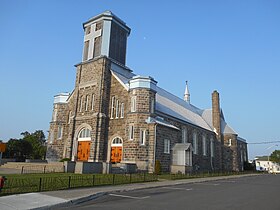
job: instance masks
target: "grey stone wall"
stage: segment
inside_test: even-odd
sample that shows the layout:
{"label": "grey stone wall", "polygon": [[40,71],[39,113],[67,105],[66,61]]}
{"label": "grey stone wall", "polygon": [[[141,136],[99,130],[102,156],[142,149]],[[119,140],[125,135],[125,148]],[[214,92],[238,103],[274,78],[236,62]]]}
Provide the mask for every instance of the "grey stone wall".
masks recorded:
{"label": "grey stone wall", "polygon": [[[64,145],[67,134],[66,122],[67,120],[67,104],[61,103],[57,103],[59,104],[54,104],[53,109],[53,110],[57,110],[57,113],[55,119],[52,119],[52,122],[50,122],[50,127],[48,139],[47,151],[46,155],[46,159],[51,161],[55,161],[59,160],[63,158]],[[61,139],[60,137],[59,139],[58,134],[59,126],[63,130]]]}
{"label": "grey stone wall", "polygon": [[[92,131],[92,136],[90,156],[89,161],[99,161],[103,162],[110,161],[110,148],[111,142],[114,138],[119,137],[123,140],[123,153],[122,162],[127,163],[137,163],[139,169],[153,172],[156,160],[160,160],[163,172],[169,172],[172,158],[172,152],[166,155],[163,151],[164,147],[164,139],[171,140],[170,149],[176,144],[182,142],[182,130],[184,127],[187,131],[187,142],[193,144],[193,134],[196,133],[197,137],[198,150],[197,154],[193,154],[193,169],[198,171],[225,170],[242,170],[241,155],[240,149],[247,153],[247,149],[246,144],[238,143],[235,136],[216,136],[215,133],[160,113],[151,113],[151,99],[155,97],[156,92],[143,88],[135,89],[128,92],[110,72],[110,60],[105,57],[101,57],[96,59],[79,64],[77,68],[75,88],[70,97],[67,104],[55,105],[58,110],[57,121],[50,123],[50,130],[56,138],[58,126],[63,126],[63,137],[59,140],[55,138],[52,144],[48,144],[48,157],[59,160],[65,157],[72,158],[72,152],[73,144],[76,140],[78,132],[82,129],[85,124],[91,127]],[[151,124],[147,124],[146,120],[150,117],[154,117],[158,115],[162,117],[167,121],[180,129],[179,130],[159,125]],[[112,116],[112,97],[119,102],[119,117],[116,119],[116,107]],[[140,130],[146,130],[146,141],[144,145],[140,145]],[[131,97],[136,95],[136,111],[131,113]],[[129,125],[134,125],[134,136],[133,140],[129,140]],[[207,154],[203,156],[202,141],[204,135],[206,139],[206,146]],[[214,141],[214,157],[211,157],[210,148],[210,141],[211,137]],[[230,148],[223,144],[230,138],[234,139]],[[124,105],[124,118],[121,118],[120,110],[122,102]],[[91,107],[93,93],[94,95],[94,108]],[[86,111],[86,96],[90,97],[89,98]],[[219,103],[216,98],[213,103]],[[155,144],[155,137],[157,140]]]}
{"label": "grey stone wall", "polygon": [[[197,137],[197,141],[198,147],[197,154],[193,154],[193,170],[204,171],[221,170],[220,165],[220,161],[221,157],[219,155],[220,144],[216,137],[214,133],[190,124],[183,123],[166,117],[164,119],[173,125],[179,128],[181,130],[178,130],[158,125],[157,128],[156,156],[156,160],[160,161],[163,172],[170,172],[170,166],[172,158],[172,152],[169,154],[163,154],[164,144],[164,139],[170,139],[170,149],[177,143],[182,143],[182,130],[184,127],[187,131],[187,143],[191,143],[193,146],[193,134],[196,133]],[[210,147],[210,141],[211,137],[214,141],[214,156],[215,157],[211,158]],[[207,151],[205,156],[203,155],[203,151],[202,147],[203,147],[202,139],[204,135],[206,139],[206,151]]]}

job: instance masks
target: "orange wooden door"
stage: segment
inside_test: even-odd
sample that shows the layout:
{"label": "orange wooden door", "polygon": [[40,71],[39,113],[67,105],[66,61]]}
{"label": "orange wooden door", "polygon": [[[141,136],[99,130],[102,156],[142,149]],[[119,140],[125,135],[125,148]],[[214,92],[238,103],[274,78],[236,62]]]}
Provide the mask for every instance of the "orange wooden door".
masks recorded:
{"label": "orange wooden door", "polygon": [[78,161],[87,161],[89,159],[90,151],[90,146],[91,142],[89,141],[79,141],[78,144],[78,150],[77,157]]}
{"label": "orange wooden door", "polygon": [[122,156],[122,147],[112,147],[111,150],[111,162],[113,163],[117,163],[121,162]]}

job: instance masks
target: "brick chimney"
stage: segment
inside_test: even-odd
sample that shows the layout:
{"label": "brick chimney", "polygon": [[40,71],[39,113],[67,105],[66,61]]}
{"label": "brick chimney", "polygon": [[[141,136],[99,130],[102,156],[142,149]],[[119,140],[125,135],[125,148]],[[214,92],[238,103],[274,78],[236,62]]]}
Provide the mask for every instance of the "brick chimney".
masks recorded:
{"label": "brick chimney", "polygon": [[212,94],[212,123],[214,128],[215,134],[216,132],[217,138],[220,142],[221,140],[221,117],[220,104],[219,93],[215,90]]}

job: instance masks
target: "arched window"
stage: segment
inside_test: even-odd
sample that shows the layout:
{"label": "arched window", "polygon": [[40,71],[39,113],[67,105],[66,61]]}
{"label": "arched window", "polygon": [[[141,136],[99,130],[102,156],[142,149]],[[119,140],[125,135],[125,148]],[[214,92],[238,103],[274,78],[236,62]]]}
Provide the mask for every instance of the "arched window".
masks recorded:
{"label": "arched window", "polygon": [[112,144],[112,146],[122,146],[122,139],[119,138],[119,137],[115,137],[117,138],[113,139]]}
{"label": "arched window", "polygon": [[91,139],[91,131],[87,128],[83,128],[80,132],[78,138],[80,139],[78,140],[83,139]]}
{"label": "arched window", "polygon": [[194,154],[197,154],[198,152],[198,148],[197,135],[195,131],[193,134],[193,150]]}

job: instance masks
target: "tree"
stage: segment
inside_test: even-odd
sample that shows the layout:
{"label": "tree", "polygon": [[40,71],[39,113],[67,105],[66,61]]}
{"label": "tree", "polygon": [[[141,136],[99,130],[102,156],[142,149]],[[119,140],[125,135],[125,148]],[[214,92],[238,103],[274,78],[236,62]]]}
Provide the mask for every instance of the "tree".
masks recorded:
{"label": "tree", "polygon": [[26,131],[20,134],[24,137],[21,139],[10,139],[7,143],[7,148],[5,154],[4,152],[4,157],[9,158],[14,158],[18,161],[23,161],[28,158],[29,159],[43,159],[45,158],[46,150],[45,142],[46,142],[45,136],[42,130],[37,130],[33,133],[30,133]]}
{"label": "tree", "polygon": [[7,158],[16,158],[19,154],[20,147],[19,144],[19,140],[17,139],[11,139],[7,142],[6,149],[6,150],[3,156]]}
{"label": "tree", "polygon": [[270,156],[270,160],[277,163],[280,163],[280,150],[275,150]]}
{"label": "tree", "polygon": [[5,152],[3,156],[7,158],[14,158],[19,161],[23,161],[27,158],[29,158],[29,154],[32,149],[32,147],[30,143],[24,140],[20,139],[10,139],[7,143],[7,147]]}
{"label": "tree", "polygon": [[45,156],[46,151],[45,140],[46,142],[45,136],[42,130],[36,130],[35,132],[30,134],[30,133],[26,131],[20,134],[23,135],[23,140],[28,141],[32,148],[29,154],[29,158],[32,159],[43,159]]}

